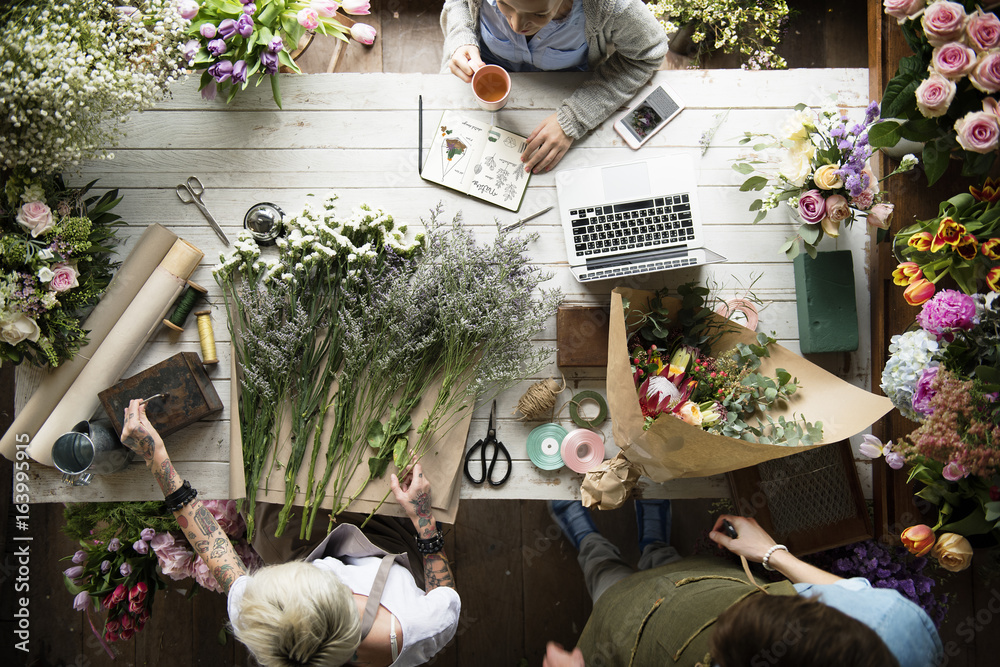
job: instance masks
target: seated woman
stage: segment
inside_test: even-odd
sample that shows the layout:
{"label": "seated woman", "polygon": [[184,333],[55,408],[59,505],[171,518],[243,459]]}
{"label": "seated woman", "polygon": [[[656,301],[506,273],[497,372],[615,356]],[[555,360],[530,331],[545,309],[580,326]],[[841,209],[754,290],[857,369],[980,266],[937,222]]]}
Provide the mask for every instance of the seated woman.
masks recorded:
{"label": "seated woman", "polygon": [[[393,561],[379,578],[381,557],[326,557],[275,565],[248,572],[219,524],[174,470],[162,440],[147,418],[141,401],[133,399],[126,410],[121,440],[127,447],[141,454],[158,482],[177,521],[196,553],[202,558],[228,596],[229,614],[236,638],[247,645],[261,665],[282,667],[357,664],[400,667],[423,664],[452,640],[458,624],[460,602],[431,507],[430,486],[418,463],[404,479],[391,478],[391,490],[418,532],[426,592],[417,588],[409,569]],[[371,551],[378,551],[352,526],[344,525],[352,541]],[[377,599],[373,591],[379,579],[385,584]]]}
{"label": "seated woman", "polygon": [[562,158],[573,142],[601,123],[631,98],[659,67],[667,52],[667,40],[664,32],[642,0],[445,0],[440,23],[445,35],[443,72],[450,71],[467,83],[482,64],[497,64],[510,71],[589,71],[593,74],[531,133],[521,158],[526,170],[535,173],[551,170]]}

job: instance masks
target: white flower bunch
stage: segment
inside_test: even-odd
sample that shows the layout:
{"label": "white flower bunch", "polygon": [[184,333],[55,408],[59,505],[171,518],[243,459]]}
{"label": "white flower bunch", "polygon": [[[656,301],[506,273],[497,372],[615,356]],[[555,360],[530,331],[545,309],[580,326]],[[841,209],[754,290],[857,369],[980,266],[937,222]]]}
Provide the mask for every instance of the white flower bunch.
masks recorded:
{"label": "white flower bunch", "polygon": [[916,422],[922,420],[912,406],[912,398],[922,371],[927,368],[936,364],[935,357],[940,349],[935,335],[923,329],[919,329],[892,336],[889,347],[890,357],[882,373],[880,387],[904,416]]}
{"label": "white flower bunch", "polygon": [[87,157],[106,157],[103,153],[121,133],[118,126],[132,111],[148,109],[166,95],[168,85],[182,75],[185,64],[180,48],[189,22],[181,17],[172,0],[136,0],[136,7],[119,10],[104,0],[64,0],[60,2],[25,2],[7,11],[0,38],[0,169],[22,168],[34,173],[57,173]]}

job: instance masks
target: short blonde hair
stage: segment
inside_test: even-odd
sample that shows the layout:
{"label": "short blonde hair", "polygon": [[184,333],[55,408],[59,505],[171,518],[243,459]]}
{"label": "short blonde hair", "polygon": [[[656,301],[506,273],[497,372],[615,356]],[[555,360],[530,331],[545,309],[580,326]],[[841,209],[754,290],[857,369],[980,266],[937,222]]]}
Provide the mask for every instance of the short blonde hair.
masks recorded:
{"label": "short blonde hair", "polygon": [[265,567],[250,575],[233,626],[235,637],[248,647],[258,661],[265,667],[340,666],[350,661],[361,641],[360,619],[352,592],[334,573],[303,561],[292,562]]}

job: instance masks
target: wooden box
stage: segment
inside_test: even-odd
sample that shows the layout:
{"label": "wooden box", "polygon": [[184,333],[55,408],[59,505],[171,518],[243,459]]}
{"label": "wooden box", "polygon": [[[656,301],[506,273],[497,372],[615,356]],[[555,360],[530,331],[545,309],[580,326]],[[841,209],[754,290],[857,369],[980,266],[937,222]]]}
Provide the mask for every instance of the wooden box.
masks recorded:
{"label": "wooden box", "polygon": [[204,418],[222,411],[223,405],[214,386],[205,371],[198,354],[193,352],[181,352],[101,392],[98,396],[117,434],[122,431],[124,412],[132,398],[145,398],[166,392],[170,395],[162,399],[155,399],[146,404],[146,415],[161,436],[166,436]]}
{"label": "wooden box", "polygon": [[557,309],[557,364],[561,367],[606,367],[608,358],[609,312],[608,307],[582,307],[564,306]]}

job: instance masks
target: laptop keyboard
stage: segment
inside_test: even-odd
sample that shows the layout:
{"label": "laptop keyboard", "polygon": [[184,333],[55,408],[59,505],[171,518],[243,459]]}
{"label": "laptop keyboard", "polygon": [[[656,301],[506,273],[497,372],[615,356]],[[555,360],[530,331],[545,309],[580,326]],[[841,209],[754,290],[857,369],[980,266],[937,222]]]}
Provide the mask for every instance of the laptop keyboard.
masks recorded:
{"label": "laptop keyboard", "polygon": [[685,243],[694,238],[693,226],[688,193],[609,205],[570,210],[576,256],[601,255],[618,251],[654,248]]}
{"label": "laptop keyboard", "polygon": [[586,272],[580,275],[578,280],[582,282],[605,279],[628,275],[640,274],[695,265],[698,263],[697,259],[689,256],[663,260],[640,264],[631,264]]}

